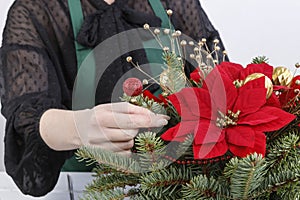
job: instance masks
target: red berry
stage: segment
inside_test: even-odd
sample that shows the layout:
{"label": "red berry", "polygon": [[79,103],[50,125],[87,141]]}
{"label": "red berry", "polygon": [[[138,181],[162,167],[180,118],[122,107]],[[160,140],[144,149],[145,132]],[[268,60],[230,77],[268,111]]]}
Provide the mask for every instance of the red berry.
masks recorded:
{"label": "red berry", "polygon": [[143,89],[143,87],[142,83],[139,79],[135,78],[129,78],[125,80],[123,84],[123,90],[126,95],[131,96],[137,96],[141,94]]}

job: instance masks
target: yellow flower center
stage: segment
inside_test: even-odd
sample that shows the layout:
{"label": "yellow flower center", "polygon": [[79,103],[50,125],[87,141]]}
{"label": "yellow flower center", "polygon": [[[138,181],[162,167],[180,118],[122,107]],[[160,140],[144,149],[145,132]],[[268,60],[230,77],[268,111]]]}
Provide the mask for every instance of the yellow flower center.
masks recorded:
{"label": "yellow flower center", "polygon": [[239,110],[235,113],[230,110],[229,109],[227,115],[223,113],[220,111],[218,111],[218,113],[219,117],[217,117],[216,122],[216,126],[223,129],[223,128],[227,128],[228,126],[232,126],[237,125],[238,117],[241,112],[240,110]]}

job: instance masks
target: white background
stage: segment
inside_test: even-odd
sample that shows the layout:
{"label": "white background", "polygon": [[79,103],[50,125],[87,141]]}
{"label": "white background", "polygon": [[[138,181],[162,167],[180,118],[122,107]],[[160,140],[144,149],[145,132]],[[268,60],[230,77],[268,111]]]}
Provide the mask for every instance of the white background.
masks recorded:
{"label": "white background", "polygon": [[[268,57],[272,66],[284,66],[288,67],[294,71],[294,64],[300,61],[300,0],[235,0],[200,0],[210,19],[219,32],[226,47],[231,61],[245,65],[250,62],[253,57],[260,55],[264,55]],[[13,0],[1,0],[0,25],[1,34],[6,18],[7,10]],[[4,120],[1,116],[0,121],[0,170],[3,170],[3,144]]]}

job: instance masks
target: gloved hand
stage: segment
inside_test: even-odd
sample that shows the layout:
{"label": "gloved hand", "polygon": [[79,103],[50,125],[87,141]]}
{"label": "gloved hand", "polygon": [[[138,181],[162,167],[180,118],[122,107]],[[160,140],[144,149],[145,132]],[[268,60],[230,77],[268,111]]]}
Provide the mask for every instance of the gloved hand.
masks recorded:
{"label": "gloved hand", "polygon": [[165,126],[168,122],[169,117],[164,115],[157,115],[144,108],[127,103],[114,103],[110,104],[104,104],[97,106],[90,110],[85,110],[77,112],[74,112],[74,118],[77,129],[82,145],[93,145],[116,152],[129,153],[129,152],[133,145],[133,138],[137,135],[139,128],[158,127]]}
{"label": "gloved hand", "polygon": [[138,132],[139,128],[161,127],[167,124],[169,117],[164,115],[157,115],[144,108],[127,103],[112,103],[110,104],[102,104],[90,109],[76,111],[54,110],[49,110],[42,116],[40,130],[42,137],[48,146],[56,150],[65,150],[74,149],[84,145],[91,145],[123,154],[130,154],[130,150],[133,146],[134,138]]}

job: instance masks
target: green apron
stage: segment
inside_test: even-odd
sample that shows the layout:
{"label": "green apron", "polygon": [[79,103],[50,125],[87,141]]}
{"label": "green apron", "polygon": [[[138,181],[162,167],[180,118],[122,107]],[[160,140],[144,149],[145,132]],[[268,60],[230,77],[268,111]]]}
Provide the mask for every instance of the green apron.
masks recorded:
{"label": "green apron", "polygon": [[[88,68],[85,66],[84,71],[77,74],[85,77],[77,78],[78,82],[75,83],[75,89],[76,85],[80,85],[80,94],[75,95],[79,98],[85,98],[74,104],[73,102],[73,109],[76,110],[88,108],[95,106],[94,98],[94,93],[96,85],[95,82],[95,75],[96,67],[94,59],[85,59],[87,56],[92,57],[92,49],[85,47],[81,45],[74,39],[77,60],[77,64],[78,70],[81,70],[80,67],[83,61],[88,62]],[[74,38],[77,38],[77,34],[79,31],[83,22],[83,16],[81,4],[80,0],[68,0],[68,2],[72,24],[74,36]],[[148,45],[152,46],[157,43],[154,39],[142,43],[143,44],[150,66],[153,74],[160,74],[160,69],[155,68],[151,66],[151,63],[158,63],[163,64],[162,55],[162,50],[158,48],[156,49],[151,48],[147,48]],[[96,166],[94,165],[87,166],[85,162],[79,162],[74,155],[70,159],[66,160],[61,170],[64,171],[79,171],[81,172],[86,171],[90,171]],[[159,0],[148,0],[156,16],[160,18],[162,22],[161,27],[164,28],[172,28],[170,25],[169,19],[164,8]],[[161,38],[162,40],[165,38]]]}

